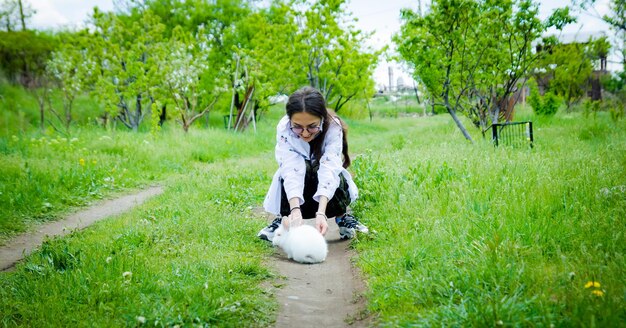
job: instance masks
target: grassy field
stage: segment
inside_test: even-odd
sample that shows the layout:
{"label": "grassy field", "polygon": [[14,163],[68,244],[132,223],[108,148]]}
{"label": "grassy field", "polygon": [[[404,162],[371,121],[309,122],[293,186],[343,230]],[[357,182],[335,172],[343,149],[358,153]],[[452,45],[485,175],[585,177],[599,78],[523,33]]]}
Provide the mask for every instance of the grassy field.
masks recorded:
{"label": "grassy field", "polygon": [[377,233],[353,243],[359,254],[358,264],[367,276],[369,308],[382,326],[394,327],[421,326],[556,326],[618,327],[626,325],[626,263],[624,259],[626,248],[626,124],[615,124],[604,116],[589,119],[573,114],[535,122],[535,148],[494,148],[485,144],[470,145],[454,139],[450,125],[436,124],[410,130],[383,152],[369,152],[357,162],[354,169],[364,197],[355,209]]}
{"label": "grassy field", "polygon": [[[535,148],[494,147],[473,130],[475,144],[466,143],[448,116],[393,119],[374,115],[374,120],[349,120],[353,170],[362,195],[353,209],[374,232],[351,243],[359,254],[356,262],[366,278],[368,311],[376,326],[390,327],[431,326],[623,326],[626,321],[625,245],[626,177],[626,122],[612,122],[603,112],[593,117],[562,113],[551,119],[537,118],[523,109],[518,112],[518,120],[532,119],[535,127]],[[233,134],[223,130],[216,115],[211,128],[195,128],[187,135],[173,125],[156,134],[101,130],[84,120],[69,139],[0,123],[0,170],[1,232],[4,239],[43,221],[52,220],[92,201],[155,183],[165,186],[165,192],[128,213],[103,221],[84,231],[48,241],[13,271],[0,274],[0,322],[6,326],[187,326],[266,327],[274,321],[277,304],[269,286],[277,276],[265,263],[273,249],[253,236],[266,222],[254,215],[254,209],[260,206],[276,165],[273,158],[274,125],[281,113],[275,109],[260,123],[258,133]],[[4,117],[37,117],[30,112],[4,114]],[[27,107],[17,102],[13,108]]]}

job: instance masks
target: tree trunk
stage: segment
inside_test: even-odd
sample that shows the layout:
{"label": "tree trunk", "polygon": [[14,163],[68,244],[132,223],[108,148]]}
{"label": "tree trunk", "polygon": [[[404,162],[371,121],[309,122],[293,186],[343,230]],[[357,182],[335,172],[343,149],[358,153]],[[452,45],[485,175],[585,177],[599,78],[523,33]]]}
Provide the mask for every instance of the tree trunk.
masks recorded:
{"label": "tree trunk", "polygon": [[43,100],[39,100],[38,98],[38,102],[40,111],[40,128],[41,132],[43,132],[45,128],[44,121],[45,123],[45,105]]}
{"label": "tree trunk", "polygon": [[238,107],[237,114],[235,121],[235,131],[244,131],[248,125],[249,121],[245,117],[245,109],[250,101],[252,97],[254,90],[254,86],[249,86],[244,94],[244,98],[241,102],[240,107]]}
{"label": "tree trunk", "polygon": [[22,31],[24,31],[26,30],[25,17],[24,13],[22,0],[18,0],[19,10],[20,14],[20,18],[22,27]]}
{"label": "tree trunk", "polygon": [[447,110],[450,115],[451,115],[457,126],[461,131],[466,139],[471,142],[473,143],[473,140],[464,126],[456,114],[456,113],[453,109],[448,106],[447,105]]}
{"label": "tree trunk", "polygon": [[166,105],[163,105],[162,108],[162,110],[159,116],[159,126],[163,126],[164,122],[165,122],[167,117],[166,110]]}

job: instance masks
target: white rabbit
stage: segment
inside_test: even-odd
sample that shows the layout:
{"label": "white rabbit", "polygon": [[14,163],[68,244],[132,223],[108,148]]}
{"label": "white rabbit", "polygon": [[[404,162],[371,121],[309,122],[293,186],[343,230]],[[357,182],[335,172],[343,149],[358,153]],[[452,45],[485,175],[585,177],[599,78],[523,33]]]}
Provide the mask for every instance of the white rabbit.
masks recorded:
{"label": "white rabbit", "polygon": [[287,254],[289,258],[297,262],[310,264],[323,262],[326,258],[328,251],[328,247],[325,239],[318,230],[311,226],[304,224],[287,230],[282,224],[276,230],[272,241],[273,245],[281,247]]}

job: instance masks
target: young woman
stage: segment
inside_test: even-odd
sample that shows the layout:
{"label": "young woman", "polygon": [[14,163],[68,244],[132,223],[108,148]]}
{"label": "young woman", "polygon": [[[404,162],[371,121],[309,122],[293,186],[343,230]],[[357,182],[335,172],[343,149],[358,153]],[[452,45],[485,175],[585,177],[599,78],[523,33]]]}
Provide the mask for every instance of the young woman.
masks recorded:
{"label": "young woman", "polygon": [[354,238],[356,231],[367,233],[368,229],[352,215],[348,213],[348,205],[358,197],[358,190],[350,174],[346,169],[350,164],[345,128],[340,119],[328,111],[324,97],[319,91],[311,87],[304,87],[291,95],[286,106],[286,114],[277,125],[277,132],[275,154],[279,167],[275,174],[264,203],[265,210],[276,215],[274,221],[258,233],[259,238],[271,241],[284,215],[289,218],[285,224],[295,226],[302,224],[302,218],[315,218],[315,227],[324,235],[328,227],[326,220],[330,217],[334,217],[338,225],[341,239]]}

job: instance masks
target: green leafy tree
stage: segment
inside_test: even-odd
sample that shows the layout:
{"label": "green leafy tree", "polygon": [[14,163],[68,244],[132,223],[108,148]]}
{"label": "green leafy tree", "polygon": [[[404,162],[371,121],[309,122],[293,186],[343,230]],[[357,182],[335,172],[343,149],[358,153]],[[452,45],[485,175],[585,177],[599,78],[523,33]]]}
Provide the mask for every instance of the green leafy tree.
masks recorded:
{"label": "green leafy tree", "polygon": [[115,15],[102,13],[95,9],[94,16],[95,31],[85,36],[89,45],[87,50],[98,66],[93,77],[93,92],[106,106],[107,112],[130,129],[137,130],[144,119],[150,112],[153,104],[156,100],[154,96],[155,91],[162,86],[164,69],[158,65],[164,61],[159,55],[165,53],[161,49],[165,42],[163,36],[164,26],[160,23],[158,18],[147,11],[135,21],[124,20]]}
{"label": "green leafy tree", "polygon": [[292,71],[301,64],[297,60],[294,43],[298,28],[295,15],[289,5],[281,2],[274,2],[268,8],[263,8],[254,14],[247,17],[245,22],[241,23],[241,31],[249,41],[247,49],[238,48],[238,57],[243,59],[249,70],[249,77],[253,78],[257,88],[256,97],[261,108],[269,105],[269,98],[278,94],[284,94],[300,86],[304,79],[303,75]]}
{"label": "green leafy tree", "polygon": [[236,35],[238,42],[231,47],[231,82],[232,94],[228,126],[241,131],[246,129],[269,105],[269,98],[284,91],[288,85],[293,83],[293,76],[284,73],[289,71],[292,54],[285,49],[291,34],[294,30],[295,24],[289,14],[290,8],[281,2],[275,2],[266,8],[260,8],[237,22]]}
{"label": "green leafy tree", "polygon": [[610,45],[605,37],[596,40],[590,39],[586,42],[575,42],[567,44],[561,44],[554,36],[543,40],[542,47],[544,56],[538,64],[536,72],[534,74],[537,80],[543,81],[545,91],[550,91],[562,98],[565,103],[567,111],[571,110],[572,105],[579,103],[582,98],[586,95],[586,90],[589,88],[590,82],[594,77],[593,73],[594,69],[594,62],[606,57],[610,49]]}
{"label": "green leafy tree", "polygon": [[259,109],[268,105],[271,97],[279,93],[288,93],[305,84],[311,84],[324,92],[332,107],[338,110],[348,102],[358,96],[373,92],[371,73],[376,61],[377,54],[372,51],[363,51],[365,36],[351,26],[343,27],[345,12],[342,8],[344,1],[331,0],[313,1],[273,1],[266,7],[255,6],[249,1],[222,1],[208,2],[196,0],[180,1],[132,1],[128,17],[135,17],[148,10],[158,15],[165,26],[164,34],[169,37],[177,26],[188,32],[197,32],[202,28],[210,50],[207,60],[212,68],[206,71],[202,87],[208,90],[219,89],[221,82],[216,86],[214,81],[220,81],[226,70],[231,78],[231,103],[236,112],[232,126],[241,122],[237,129],[244,129],[250,120],[257,115]]}
{"label": "green leafy tree", "polygon": [[465,102],[469,95],[471,85],[468,81],[476,70],[481,58],[481,54],[475,52],[476,48],[475,41],[479,32],[479,9],[477,3],[473,1],[444,0],[432,2],[429,13],[423,16],[410,10],[402,10],[402,24],[400,34],[394,36],[394,40],[398,46],[398,51],[402,57],[414,70],[415,77],[424,84],[433,98],[434,105],[443,105],[467,140],[473,140],[456,113],[464,110]]}
{"label": "green leafy tree", "polygon": [[539,56],[533,52],[533,43],[548,26],[563,22],[567,15],[560,19],[552,15],[553,22],[541,22],[538,18],[538,6],[530,0],[512,0],[504,1],[482,0],[469,1],[463,0],[441,0],[432,2],[430,10],[423,15],[409,10],[402,11],[402,24],[400,33],[393,37],[402,58],[414,69],[414,77],[423,83],[431,96],[435,106],[443,106],[451,116],[467,140],[473,141],[457,114],[464,114],[483,130],[491,123],[496,123],[501,119],[508,120],[512,119],[513,99],[520,87],[520,83],[532,68]]}
{"label": "green leafy tree", "polygon": [[348,102],[360,96],[368,96],[374,93],[374,82],[371,77],[381,51],[376,51],[365,47],[365,41],[369,36],[356,29],[347,15],[344,8],[345,0],[322,0],[312,3],[305,1],[295,1],[294,9],[303,4],[307,9],[302,12],[295,12],[296,20],[299,25],[299,32],[294,36],[295,42],[293,48],[297,62],[301,68],[300,74],[305,73],[308,84],[322,91],[331,107],[337,112]]}
{"label": "green leafy tree", "polygon": [[[491,123],[497,123],[502,120],[509,121],[513,119],[514,111],[514,106],[520,95],[524,78],[535,64],[540,55],[533,52],[533,41],[538,39],[547,26],[538,19],[538,7],[532,1],[494,1],[488,0],[480,3],[480,17],[481,31],[475,35],[479,38],[476,43],[480,57],[480,63],[476,68],[476,72],[469,82],[474,84],[471,93],[474,99],[478,99],[477,104],[468,107],[468,113],[473,122],[483,130]],[[554,19],[554,15],[548,19]]]}
{"label": "green leafy tree", "polygon": [[[205,70],[203,74],[201,89],[211,90],[200,97],[197,101],[210,103],[219,101],[219,97],[213,98],[214,91],[221,89],[225,73],[235,74],[237,57],[241,55],[242,49],[250,49],[249,40],[245,35],[245,26],[241,24],[254,14],[248,1],[241,0],[227,1],[216,1],[210,2],[197,0],[175,1],[165,1],[147,0],[131,9],[132,17],[142,16],[145,11],[149,11],[160,17],[161,21],[165,27],[164,33],[168,38],[177,28],[192,34],[203,33],[206,41],[206,46],[209,50],[206,59],[212,69]],[[243,70],[239,70],[231,82],[231,90],[235,91],[236,106],[241,114],[245,104],[250,103],[253,85],[249,83],[245,89],[234,82],[243,80]]]}
{"label": "green leafy tree", "polygon": [[550,63],[548,68],[554,67],[547,72],[552,76],[550,83],[549,90],[564,98],[568,112],[573,104],[577,102],[583,97],[593,70],[590,59],[585,55],[585,45],[578,43],[571,43],[557,46],[553,48],[551,52],[544,60]]}

